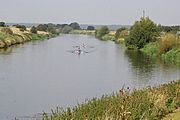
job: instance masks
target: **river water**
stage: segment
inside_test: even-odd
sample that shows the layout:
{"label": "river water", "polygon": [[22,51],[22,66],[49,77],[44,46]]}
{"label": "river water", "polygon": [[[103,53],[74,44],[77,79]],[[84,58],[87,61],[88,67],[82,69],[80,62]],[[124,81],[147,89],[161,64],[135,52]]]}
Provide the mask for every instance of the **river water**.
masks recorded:
{"label": "river water", "polygon": [[[138,52],[126,51],[122,45],[118,45],[110,41],[103,42],[91,36],[81,35],[61,35],[61,36],[48,40],[31,42],[21,45],[14,46],[4,50],[0,50],[0,120],[10,120],[15,118],[28,118],[43,112],[50,112],[52,108],[56,108],[56,106],[66,107],[75,105],[93,97],[98,97],[104,94],[109,94],[122,88],[122,86],[127,86],[131,88],[140,88],[148,86],[154,86],[174,80],[180,79],[180,69],[176,66],[168,65],[158,60],[152,59]],[[75,49],[78,44],[88,52],[86,53],[79,54],[71,52]]]}

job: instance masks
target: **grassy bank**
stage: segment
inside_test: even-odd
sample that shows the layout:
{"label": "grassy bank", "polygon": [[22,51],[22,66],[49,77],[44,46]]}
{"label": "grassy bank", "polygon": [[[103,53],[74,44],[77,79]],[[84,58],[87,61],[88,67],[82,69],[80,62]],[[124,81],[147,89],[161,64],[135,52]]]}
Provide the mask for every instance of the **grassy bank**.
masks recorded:
{"label": "grassy bank", "polygon": [[100,98],[94,98],[91,100],[89,100],[82,104],[80,104],[72,108],[62,109],[60,109],[52,110],[52,115],[50,116],[44,113],[44,120],[51,120],[49,119],[58,120],[140,120],[161,119],[167,115],[180,107],[180,80],[177,80],[179,81],[168,83],[170,84],[165,84],[158,87],[150,87],[140,90],[136,90],[130,91],[129,88],[125,89],[124,88],[122,89],[118,92],[114,93],[111,95],[105,95]]}
{"label": "grassy bank", "polygon": [[47,32],[42,32],[38,31],[37,33],[32,33],[31,34],[30,29],[24,30],[26,31],[22,31],[18,28],[14,27],[0,27],[0,48],[6,48],[12,45],[25,43],[25,42],[33,40],[41,40],[46,39],[52,37],[53,37],[53,35]]}

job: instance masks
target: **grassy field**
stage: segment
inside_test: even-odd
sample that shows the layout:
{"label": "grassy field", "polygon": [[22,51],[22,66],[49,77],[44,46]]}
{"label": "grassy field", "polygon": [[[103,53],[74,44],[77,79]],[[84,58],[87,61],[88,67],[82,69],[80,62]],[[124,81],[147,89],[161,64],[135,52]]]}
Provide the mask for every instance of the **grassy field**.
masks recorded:
{"label": "grassy field", "polygon": [[165,120],[169,119],[167,115],[171,115],[172,112],[172,118],[178,118],[177,114],[180,112],[176,113],[177,109],[179,110],[180,104],[180,80],[175,81],[177,82],[170,82],[172,83],[162,85],[158,87],[150,87],[140,90],[131,90],[128,88],[123,88],[117,92],[110,95],[105,95],[100,98],[94,98],[90,100],[85,101],[83,104],[79,104],[76,106],[72,108],[63,109],[61,108],[57,108],[56,110],[52,110],[52,116],[48,116],[45,112],[43,120],[159,120],[164,118]]}

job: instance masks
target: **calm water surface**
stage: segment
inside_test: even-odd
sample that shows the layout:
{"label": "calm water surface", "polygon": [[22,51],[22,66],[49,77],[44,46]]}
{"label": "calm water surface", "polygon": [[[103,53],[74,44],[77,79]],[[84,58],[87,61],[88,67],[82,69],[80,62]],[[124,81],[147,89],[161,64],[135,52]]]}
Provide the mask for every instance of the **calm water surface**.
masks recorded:
{"label": "calm water surface", "polygon": [[[154,86],[174,80],[180,79],[180,69],[175,66],[166,65],[159,61],[151,59],[143,54],[131,51],[125,51],[125,48],[110,41],[104,42],[98,40],[91,36],[75,35],[62,35],[59,37],[48,40],[32,42],[12,47],[5,50],[0,50],[0,120],[10,120],[16,118],[24,118],[35,115],[43,111],[50,112],[51,108],[55,108],[56,106],[60,106],[64,107],[76,105],[78,103],[82,103],[85,99],[89,99],[93,97],[98,97],[105,93],[109,94],[120,89],[124,85],[133,88],[138,88],[148,86]],[[94,47],[88,49],[92,52],[80,55],[69,52],[74,49],[72,46],[81,45],[83,44]]]}

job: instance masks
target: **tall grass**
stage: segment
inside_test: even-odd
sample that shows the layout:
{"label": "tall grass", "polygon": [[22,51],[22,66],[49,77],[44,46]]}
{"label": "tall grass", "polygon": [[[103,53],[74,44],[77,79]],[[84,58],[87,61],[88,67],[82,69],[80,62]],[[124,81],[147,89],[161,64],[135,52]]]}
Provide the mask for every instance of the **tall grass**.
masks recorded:
{"label": "tall grass", "polygon": [[149,120],[153,119],[158,120],[162,118],[167,114],[172,112],[176,108],[180,107],[180,80],[177,80],[179,81],[168,83],[170,84],[165,84],[158,87],[151,87],[140,90],[136,90],[130,91],[130,89],[129,88],[125,89],[124,88],[117,92],[110,95],[105,95],[100,98],[94,98],[91,100],[89,100],[82,104],[78,104],[78,105],[72,108],[63,109],[61,108],[57,108],[56,110],[52,110],[52,113],[49,117],[45,112],[43,115],[43,120]]}
{"label": "tall grass", "polygon": [[169,51],[175,47],[179,47],[180,43],[180,39],[174,34],[171,34],[169,33],[161,37],[160,41],[158,43],[159,50],[160,54],[161,54],[165,53]]}

